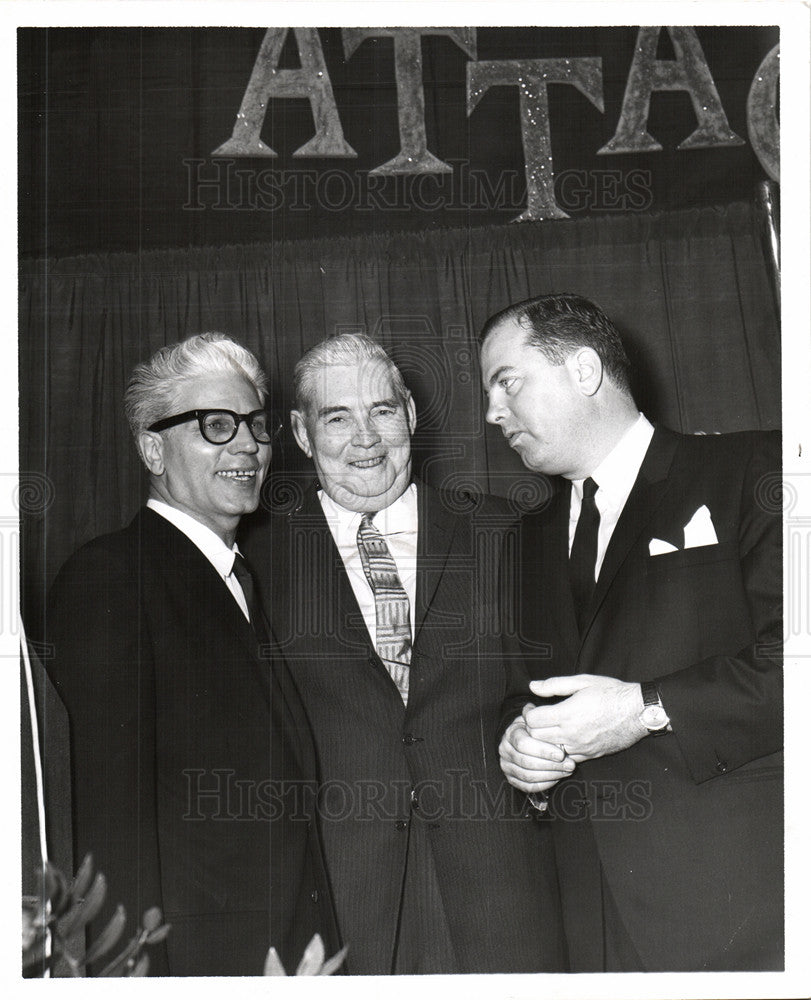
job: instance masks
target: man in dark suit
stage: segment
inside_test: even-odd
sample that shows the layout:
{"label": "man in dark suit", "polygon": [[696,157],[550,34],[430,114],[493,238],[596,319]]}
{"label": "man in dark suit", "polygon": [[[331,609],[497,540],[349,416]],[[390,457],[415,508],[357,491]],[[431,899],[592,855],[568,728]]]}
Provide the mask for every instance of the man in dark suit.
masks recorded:
{"label": "man in dark suit", "polygon": [[325,849],[341,934],[349,949],[350,971],[361,974],[558,971],[565,968],[558,899],[548,832],[504,780],[497,761],[498,725],[507,683],[496,611],[498,551],[513,517],[505,505],[490,498],[446,495],[411,479],[411,438],[416,422],[415,406],[399,371],[378,344],[364,336],[340,335],[313,347],[296,366],[293,429],[299,446],[314,462],[319,481],[288,516],[272,516],[246,541],[266,603],[312,723],[324,782],[321,809]]}
{"label": "man in dark suit", "polygon": [[781,466],[778,434],[756,433],[688,437],[650,426],[631,398],[628,360],[614,325],[594,304],[564,293],[518,303],[487,321],[481,359],[489,422],[498,425],[528,468],[560,478],[560,489],[545,508],[524,517],[520,545],[520,636],[527,670],[515,678],[500,750],[505,775],[555,817],[553,823],[572,971],[754,970],[782,968],[782,838],[781,517],[768,492]]}
{"label": "man in dark suit", "polygon": [[284,665],[261,655],[268,642],[265,623],[234,540],[241,515],[255,509],[271,456],[272,424],[264,409],[265,377],[252,354],[221,334],[203,334],[163,349],[134,371],[125,397],[127,416],[150,481],[149,501],[128,527],[85,544],[62,568],[49,596],[48,637],[56,652],[50,674],[70,713],[76,858],[90,852],[109,883],[108,904],[124,902],[131,931],[149,906],[159,906],[172,928],[166,944],[152,952],[152,972],[164,975],[261,975],[267,950],[273,944],[287,963],[295,962],[316,930],[335,946],[334,924],[316,826],[308,812],[306,788],[316,778],[314,749],[303,708]]}

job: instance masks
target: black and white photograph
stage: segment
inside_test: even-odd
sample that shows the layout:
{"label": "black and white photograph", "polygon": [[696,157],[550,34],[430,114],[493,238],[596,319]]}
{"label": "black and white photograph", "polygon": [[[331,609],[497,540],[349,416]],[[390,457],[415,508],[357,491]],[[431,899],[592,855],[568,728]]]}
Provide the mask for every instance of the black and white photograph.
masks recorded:
{"label": "black and white photograph", "polygon": [[[6,660],[19,659],[19,714],[9,719],[19,798],[22,958],[7,979],[152,978],[157,989],[264,991],[263,976],[331,976],[321,991],[467,993],[490,997],[802,997],[811,990],[803,707],[811,696],[811,561],[808,6],[770,3],[541,4],[485,13],[481,5],[135,4],[14,3],[4,19],[9,135],[17,134],[17,231],[6,246],[19,327],[8,352],[8,473],[2,474]],[[477,21],[475,26],[418,26],[415,21]]]}

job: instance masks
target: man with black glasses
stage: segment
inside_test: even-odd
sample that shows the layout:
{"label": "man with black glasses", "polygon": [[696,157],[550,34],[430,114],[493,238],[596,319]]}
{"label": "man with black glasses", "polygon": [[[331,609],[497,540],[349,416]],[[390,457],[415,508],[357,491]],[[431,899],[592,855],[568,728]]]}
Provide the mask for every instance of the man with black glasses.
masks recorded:
{"label": "man with black glasses", "polygon": [[284,665],[267,657],[272,635],[253,595],[252,577],[234,542],[240,517],[256,509],[278,425],[264,409],[266,378],[252,354],[222,334],[208,333],[162,349],[133,372],[125,397],[126,414],[149,478],[149,500],[127,528],[85,544],[63,567],[50,593],[47,638],[56,650],[50,674],[68,709],[71,725],[75,852],[80,859],[89,851],[111,887],[105,920],[116,901],[124,902],[131,931],[149,906],[159,906],[172,929],[166,942],[152,952],[152,972],[165,975],[259,975],[271,944],[288,963],[297,959],[313,933],[319,931],[331,949],[337,944],[317,828],[305,791],[316,779],[315,756],[306,716]]}

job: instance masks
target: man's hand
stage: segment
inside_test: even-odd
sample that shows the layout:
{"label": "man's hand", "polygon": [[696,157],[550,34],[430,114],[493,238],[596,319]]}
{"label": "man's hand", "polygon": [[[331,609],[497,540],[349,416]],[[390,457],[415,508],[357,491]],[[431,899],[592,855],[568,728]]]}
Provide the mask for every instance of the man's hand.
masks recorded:
{"label": "man's hand", "polygon": [[568,755],[577,763],[621,751],[638,742],[648,732],[638,719],[644,707],[639,684],[599,675],[582,674],[531,682],[530,689],[534,694],[543,697],[565,697],[564,701],[553,705],[535,706],[527,704],[523,711],[523,720],[529,737],[536,741],[564,747]]}
{"label": "man's hand", "polygon": [[[501,768],[510,784],[526,793],[544,792],[573,771],[575,766],[574,762],[559,746],[532,737],[528,732],[523,717],[519,716],[507,729],[500,743],[499,750]],[[523,711],[532,707],[529,703]]]}

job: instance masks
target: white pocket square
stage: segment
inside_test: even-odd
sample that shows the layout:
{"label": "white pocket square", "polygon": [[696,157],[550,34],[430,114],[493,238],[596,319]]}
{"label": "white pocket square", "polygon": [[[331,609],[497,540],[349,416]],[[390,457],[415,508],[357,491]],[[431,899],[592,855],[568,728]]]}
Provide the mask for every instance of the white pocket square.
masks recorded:
{"label": "white pocket square", "polygon": [[[718,540],[709,510],[706,505],[701,505],[684,528],[685,549],[717,544]],[[678,551],[678,547],[670,542],[657,538],[651,538],[649,542],[649,556],[656,556]]]}
{"label": "white pocket square", "polygon": [[655,556],[664,554],[670,552],[677,551],[677,547],[674,545],[664,540],[656,538],[652,538],[649,543],[649,552],[650,556]]}
{"label": "white pocket square", "polygon": [[718,540],[709,510],[706,505],[701,505],[684,528],[685,548],[690,548],[717,544]]}

